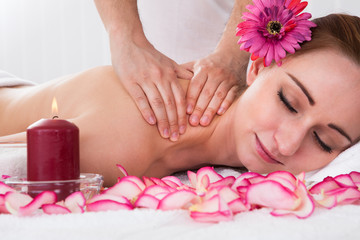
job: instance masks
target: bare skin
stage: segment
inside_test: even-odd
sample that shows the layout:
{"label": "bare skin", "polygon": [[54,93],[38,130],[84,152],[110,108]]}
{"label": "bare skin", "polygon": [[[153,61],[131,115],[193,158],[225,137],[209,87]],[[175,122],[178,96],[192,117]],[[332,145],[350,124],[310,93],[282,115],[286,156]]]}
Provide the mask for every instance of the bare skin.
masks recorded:
{"label": "bare skin", "polygon": [[[80,129],[80,152],[81,172],[96,172],[106,176],[104,185],[112,185],[121,174],[115,164],[122,164],[131,175],[143,175],[159,177],[184,169],[194,168],[204,165],[216,155],[208,151],[206,155],[200,146],[208,139],[212,131],[204,131],[204,128],[188,126],[189,132],[177,143],[173,143],[159,135],[155,126],[151,126],[145,122],[132,99],[126,92],[111,67],[99,67],[77,75],[54,80],[42,85],[28,87],[6,88],[0,88],[0,109],[4,109],[0,118],[0,124],[8,128],[0,130],[0,136],[9,135],[25,131],[29,125],[41,118],[52,118],[51,103],[55,95],[59,108],[59,117],[75,123]],[[181,80],[182,86],[186,89],[189,81]],[[25,133],[19,137],[25,139]],[[214,129],[215,125],[206,130]]]}
{"label": "bare skin", "polygon": [[[93,172],[103,174],[106,186],[114,184],[120,173],[115,164],[122,164],[131,175],[161,177],[181,170],[195,168],[205,165],[223,165],[235,167],[245,166],[248,170],[260,173],[282,170],[296,174],[322,168],[332,161],[339,153],[356,143],[360,135],[359,89],[360,85],[358,78],[360,71],[358,65],[342,54],[334,50],[324,49],[284,60],[282,66],[263,67],[262,59],[254,60],[247,76],[248,89],[234,102],[223,116],[215,118],[208,127],[194,127],[188,126],[188,130],[179,141],[173,142],[163,138],[157,133],[157,127],[146,124],[132,99],[124,89],[112,67],[99,67],[67,78],[54,80],[39,86],[10,88],[0,88],[0,127],[0,136],[8,135],[26,131],[27,126],[42,118],[52,118],[51,107],[52,98],[56,96],[59,107],[59,116],[75,123],[80,129],[80,162],[81,172]],[[185,91],[189,81],[182,81],[182,85]],[[0,137],[0,141],[14,136]]]}

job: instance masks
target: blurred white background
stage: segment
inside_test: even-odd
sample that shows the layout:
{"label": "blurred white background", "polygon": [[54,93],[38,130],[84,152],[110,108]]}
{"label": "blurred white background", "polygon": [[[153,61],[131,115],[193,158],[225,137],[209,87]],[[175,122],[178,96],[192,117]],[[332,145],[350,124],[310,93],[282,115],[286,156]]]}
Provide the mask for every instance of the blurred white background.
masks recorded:
{"label": "blurred white background", "polygon": [[[111,64],[109,51],[108,38],[94,4],[93,0],[0,0],[0,68],[16,75],[40,83],[61,76],[81,71],[95,66]],[[360,16],[360,1],[356,0],[308,0],[309,4],[305,11],[312,13],[313,17],[318,17],[333,12],[343,12]]]}

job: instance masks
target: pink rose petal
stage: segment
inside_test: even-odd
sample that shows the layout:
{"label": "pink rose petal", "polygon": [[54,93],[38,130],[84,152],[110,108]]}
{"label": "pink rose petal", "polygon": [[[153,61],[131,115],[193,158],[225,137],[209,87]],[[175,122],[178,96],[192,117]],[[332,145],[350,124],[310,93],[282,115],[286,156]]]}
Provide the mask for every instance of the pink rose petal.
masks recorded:
{"label": "pink rose petal", "polygon": [[323,181],[316,184],[312,187],[310,188],[309,192],[313,194],[321,194],[322,192],[326,192],[335,189],[340,188],[340,187],[336,181],[331,177],[328,177],[323,180]]}
{"label": "pink rose petal", "polygon": [[143,180],[146,187],[153,186],[151,185],[156,185],[155,182],[154,182],[149,178],[145,176],[143,176]]}
{"label": "pink rose petal", "polygon": [[195,192],[188,190],[180,190],[168,194],[161,200],[158,206],[158,209],[162,210],[166,210],[181,209],[185,206],[187,205],[197,196]]}
{"label": "pink rose petal", "polygon": [[357,187],[353,181],[349,174],[343,174],[336,176],[334,179],[338,184],[340,187],[352,187],[357,188]]}
{"label": "pink rose petal", "polygon": [[180,180],[180,179],[174,176],[165,176],[167,177],[163,177],[161,180],[169,186],[173,188],[177,188],[182,186],[184,185]]}
{"label": "pink rose petal", "polygon": [[151,195],[143,194],[141,194],[138,198],[134,204],[134,207],[142,208],[157,209],[159,204],[160,200],[155,197]]}
{"label": "pink rose petal", "polygon": [[116,165],[120,171],[121,171],[124,176],[128,176],[128,173],[125,168],[121,165],[120,164],[116,164]]}
{"label": "pink rose petal", "polygon": [[120,203],[116,201],[108,200],[100,200],[89,204],[86,207],[86,211],[91,212],[105,211],[124,210],[131,210],[134,209],[127,204],[121,203]]}
{"label": "pink rose petal", "polygon": [[119,196],[123,196],[129,199],[130,200],[136,198],[142,191],[142,189],[133,181],[132,180],[134,179],[128,179],[125,177],[123,178],[122,178],[120,182],[116,183],[115,185],[108,189],[104,191],[104,194],[107,194]]}
{"label": "pink rose petal", "polygon": [[74,192],[66,198],[64,203],[67,208],[73,213],[83,213],[86,202],[86,200],[82,192]]}
{"label": "pink rose petal", "polygon": [[165,196],[172,191],[176,191],[175,190],[169,187],[162,186],[158,185],[154,185],[149,187],[144,190],[143,194],[151,195],[159,199],[163,198]]}
{"label": "pink rose petal", "polygon": [[17,215],[20,208],[20,207],[28,205],[33,199],[33,198],[26,194],[24,194],[16,192],[7,192],[4,197],[6,209],[7,209],[9,213],[16,215]]}
{"label": "pink rose petal", "polygon": [[298,206],[299,202],[297,200],[297,196],[291,191],[287,188],[283,186],[279,183],[272,180],[267,180],[262,182],[250,185],[248,189],[246,198],[249,204],[258,205],[275,209],[294,209]]}
{"label": "pink rose petal", "polygon": [[13,214],[20,216],[28,216],[33,214],[44,204],[52,204],[56,202],[56,194],[53,192],[47,191],[45,191],[39,194],[33,199],[29,196],[28,195],[15,192],[8,192],[5,196],[5,205],[8,211]]}
{"label": "pink rose petal", "polygon": [[308,193],[306,187],[303,183],[304,182],[299,182],[298,186],[295,192],[298,197],[298,202],[300,203],[297,207],[292,209],[286,208],[279,208],[272,211],[271,214],[275,216],[280,216],[285,215],[292,214],[299,218],[306,218],[310,216],[313,213],[315,206],[314,202],[312,198]]}
{"label": "pink rose petal", "polygon": [[105,200],[109,200],[120,203],[131,206],[132,205],[130,201],[125,197],[124,196],[120,196],[108,194],[100,194],[95,196],[88,201],[88,204],[93,203],[99,201]]}
{"label": "pink rose petal", "polygon": [[48,215],[55,214],[68,214],[72,212],[67,208],[66,207],[55,204],[44,204],[42,207],[42,209],[45,214],[50,214]]}
{"label": "pink rose petal", "polygon": [[0,181],[0,194],[6,194],[8,192],[15,192],[15,190],[4,183]]}
{"label": "pink rose petal", "polygon": [[230,208],[234,215],[235,214],[242,212],[248,211],[252,208],[251,207],[249,204],[245,204],[241,198],[238,198],[228,203],[229,208]]}
{"label": "pink rose petal", "polygon": [[197,172],[196,176],[198,181],[202,179],[203,177],[203,176],[207,175],[210,181],[210,183],[213,183],[218,181],[222,179],[223,177],[219,174],[211,167],[204,167],[200,169]]}
{"label": "pink rose petal", "polygon": [[5,196],[4,194],[0,194],[0,214],[3,213],[7,214],[10,213],[7,209],[5,205]]}
{"label": "pink rose petal", "polygon": [[190,216],[197,221],[206,222],[211,222],[228,221],[232,220],[233,216],[232,212],[228,205],[226,203],[219,195],[216,195],[212,197],[212,198],[205,201],[200,204],[193,205],[189,210],[190,210]]}
{"label": "pink rose petal", "polygon": [[349,173],[349,176],[352,178],[353,182],[358,183],[360,183],[360,172],[352,171],[353,172]]}

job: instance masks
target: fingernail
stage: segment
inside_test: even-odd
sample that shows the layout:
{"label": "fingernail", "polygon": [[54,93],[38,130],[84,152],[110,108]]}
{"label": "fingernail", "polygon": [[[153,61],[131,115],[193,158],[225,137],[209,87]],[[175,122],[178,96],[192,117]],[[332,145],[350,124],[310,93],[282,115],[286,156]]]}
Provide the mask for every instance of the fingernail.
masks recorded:
{"label": "fingernail", "polygon": [[226,111],[225,110],[223,107],[220,107],[217,113],[221,115],[222,114]]}
{"label": "fingernail", "polygon": [[179,130],[180,134],[184,134],[186,129],[186,126],[182,125],[183,126],[180,126]]}
{"label": "fingernail", "polygon": [[198,125],[199,121],[199,120],[198,116],[194,115],[193,114],[190,118],[190,122],[194,125]]}
{"label": "fingernail", "polygon": [[177,141],[179,136],[178,132],[173,132],[170,138],[171,141]]}
{"label": "fingernail", "polygon": [[169,131],[166,127],[163,131],[163,137],[168,138],[169,138]]}
{"label": "fingernail", "polygon": [[204,125],[208,125],[209,123],[209,117],[207,116],[203,116],[200,120],[201,124]]}
{"label": "fingernail", "polygon": [[192,110],[193,109],[191,104],[188,104],[187,109],[187,113],[190,114],[191,114]]}
{"label": "fingernail", "polygon": [[151,115],[148,119],[148,122],[151,124],[155,124],[156,122],[154,117],[152,116]]}

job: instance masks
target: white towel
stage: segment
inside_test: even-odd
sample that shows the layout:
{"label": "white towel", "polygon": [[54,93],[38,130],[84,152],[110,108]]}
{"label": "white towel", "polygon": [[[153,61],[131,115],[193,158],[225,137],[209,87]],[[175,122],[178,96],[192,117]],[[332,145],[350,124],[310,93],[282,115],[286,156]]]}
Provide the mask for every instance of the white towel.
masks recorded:
{"label": "white towel", "polygon": [[[355,144],[355,145],[341,153],[331,162],[326,166],[324,168],[307,173],[307,180],[310,181],[317,182],[322,181],[324,177],[330,176],[334,177],[340,174],[345,174],[354,171],[360,172],[360,143]],[[316,159],[313,160],[316,161]]]}
{"label": "white towel", "polygon": [[31,81],[23,79],[20,78],[5,71],[1,70],[0,71],[0,87],[11,87],[21,85],[34,85],[35,83]]}

